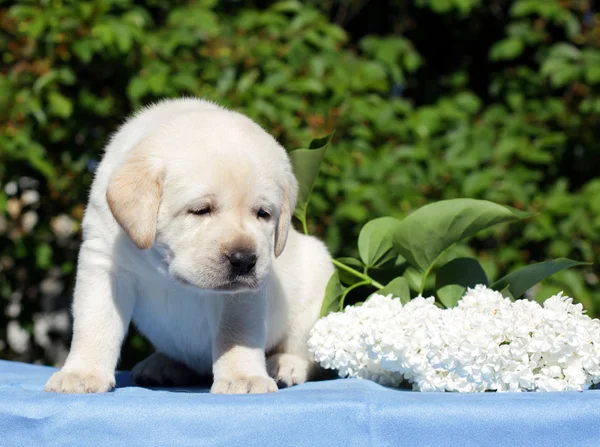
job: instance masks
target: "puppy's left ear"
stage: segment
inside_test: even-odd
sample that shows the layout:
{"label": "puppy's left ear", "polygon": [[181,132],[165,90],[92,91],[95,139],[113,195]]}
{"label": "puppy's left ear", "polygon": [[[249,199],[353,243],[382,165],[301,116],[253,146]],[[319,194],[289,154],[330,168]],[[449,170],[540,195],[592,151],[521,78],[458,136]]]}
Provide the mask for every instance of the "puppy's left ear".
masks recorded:
{"label": "puppy's left ear", "polygon": [[289,172],[287,182],[282,186],[283,192],[283,196],[281,210],[277,223],[277,226],[275,232],[275,239],[274,252],[276,257],[279,257],[283,251],[285,247],[292,218],[296,206],[298,191],[298,183],[293,173]]}

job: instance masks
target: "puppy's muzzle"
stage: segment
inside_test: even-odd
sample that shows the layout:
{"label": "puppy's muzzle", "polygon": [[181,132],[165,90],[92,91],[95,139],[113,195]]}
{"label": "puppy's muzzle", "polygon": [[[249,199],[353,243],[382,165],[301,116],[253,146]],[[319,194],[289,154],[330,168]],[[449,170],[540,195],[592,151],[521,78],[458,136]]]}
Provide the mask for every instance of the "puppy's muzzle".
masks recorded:
{"label": "puppy's muzzle", "polygon": [[235,251],[227,254],[226,257],[228,258],[232,275],[237,276],[244,276],[250,274],[254,269],[256,265],[257,257],[254,252],[246,251]]}

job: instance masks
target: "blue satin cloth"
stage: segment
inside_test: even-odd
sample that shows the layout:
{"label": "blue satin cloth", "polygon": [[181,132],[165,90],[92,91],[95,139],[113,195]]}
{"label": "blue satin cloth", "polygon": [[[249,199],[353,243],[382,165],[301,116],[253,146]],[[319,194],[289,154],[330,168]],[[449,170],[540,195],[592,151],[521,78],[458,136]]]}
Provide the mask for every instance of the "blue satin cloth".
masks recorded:
{"label": "blue satin cloth", "polygon": [[385,388],[369,381],[351,379],[309,383],[266,395],[210,395],[207,389],[149,389],[132,386],[128,373],[117,373],[117,390],[106,394],[64,395],[42,392],[45,382],[56,369],[0,360],[0,447],[35,446],[229,446],[344,446],[600,446],[600,436],[596,428],[600,419],[600,391],[552,393],[487,393],[481,394],[419,393]]}

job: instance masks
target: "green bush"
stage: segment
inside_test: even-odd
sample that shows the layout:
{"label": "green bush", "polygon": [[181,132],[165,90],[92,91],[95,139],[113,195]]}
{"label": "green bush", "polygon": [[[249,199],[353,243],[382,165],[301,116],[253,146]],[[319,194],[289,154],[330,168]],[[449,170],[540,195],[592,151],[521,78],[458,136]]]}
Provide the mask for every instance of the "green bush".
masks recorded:
{"label": "green bush", "polygon": [[[0,72],[0,260],[0,357],[49,363],[63,360],[69,341],[68,309],[79,240],[79,225],[94,169],[106,140],[128,113],[157,98],[190,95],[206,97],[250,115],[290,149],[306,146],[312,138],[336,131],[308,210],[310,231],[323,237],[335,256],[357,256],[356,239],[362,223],[385,214],[401,218],[425,204],[442,199],[465,197],[488,200],[538,214],[520,226],[498,226],[451,250],[442,262],[461,256],[477,256],[491,282],[517,267],[559,256],[592,263],[600,252],[600,149],[598,141],[600,130],[600,27],[588,0],[429,0],[269,2],[261,9],[243,1],[89,0],[47,0],[40,2],[22,0],[12,4],[0,3],[0,49],[4,68]],[[562,289],[583,303],[592,315],[600,315],[596,266],[563,271],[530,293],[541,297]],[[147,351],[144,342],[136,335],[129,338],[122,367],[128,367]]]}

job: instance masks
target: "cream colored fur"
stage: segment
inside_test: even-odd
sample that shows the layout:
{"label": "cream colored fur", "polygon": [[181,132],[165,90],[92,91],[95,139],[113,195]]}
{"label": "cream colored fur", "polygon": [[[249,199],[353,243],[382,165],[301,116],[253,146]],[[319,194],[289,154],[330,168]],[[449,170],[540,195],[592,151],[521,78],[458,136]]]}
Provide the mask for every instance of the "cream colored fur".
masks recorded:
{"label": "cream colored fur", "polygon": [[[298,188],[285,150],[259,126],[246,117],[197,98],[165,101],[144,110],[125,123],[110,141],[94,180],[83,224],[83,241],[80,252],[73,306],[74,330],[71,350],[63,368],[49,379],[45,390],[64,393],[106,392],[115,386],[114,374],[123,340],[131,319],[158,351],[133,369],[133,379],[140,384],[185,385],[199,377],[213,374],[212,393],[272,392],[280,385],[289,386],[309,379],[313,370],[306,347],[307,335],[317,319],[326,284],[334,269],[326,247],[317,239],[299,234],[290,225]],[[250,274],[234,276],[229,255],[235,252],[253,253],[258,257]]]}

